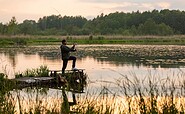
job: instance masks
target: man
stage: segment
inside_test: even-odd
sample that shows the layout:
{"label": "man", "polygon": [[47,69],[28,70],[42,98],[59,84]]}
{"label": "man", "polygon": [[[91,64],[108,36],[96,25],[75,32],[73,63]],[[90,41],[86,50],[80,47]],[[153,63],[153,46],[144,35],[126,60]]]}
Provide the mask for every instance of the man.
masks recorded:
{"label": "man", "polygon": [[70,49],[67,45],[66,47],[67,43],[67,42],[64,38],[64,40],[62,40],[62,45],[60,46],[63,63],[62,72],[63,75],[65,72],[65,70],[67,66],[68,60],[72,60],[73,61],[72,64],[72,70],[78,70],[75,68],[76,62],[76,57],[72,56],[70,56],[70,52],[75,52],[76,51],[75,47],[75,43]]}

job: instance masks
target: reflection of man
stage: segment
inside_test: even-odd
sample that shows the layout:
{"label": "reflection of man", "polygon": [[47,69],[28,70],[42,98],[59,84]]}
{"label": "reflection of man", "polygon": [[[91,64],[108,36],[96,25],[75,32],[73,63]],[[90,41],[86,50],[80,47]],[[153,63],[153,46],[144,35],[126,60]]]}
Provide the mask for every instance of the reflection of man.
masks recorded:
{"label": "reflection of man", "polygon": [[67,42],[64,38],[64,40],[62,40],[62,45],[60,46],[63,63],[62,72],[63,75],[65,72],[65,70],[67,66],[68,60],[72,60],[73,61],[72,66],[72,70],[77,70],[75,67],[76,61],[76,57],[72,56],[70,56],[70,52],[75,52],[76,51],[75,47],[75,43],[70,49],[67,45],[66,47],[67,43]]}

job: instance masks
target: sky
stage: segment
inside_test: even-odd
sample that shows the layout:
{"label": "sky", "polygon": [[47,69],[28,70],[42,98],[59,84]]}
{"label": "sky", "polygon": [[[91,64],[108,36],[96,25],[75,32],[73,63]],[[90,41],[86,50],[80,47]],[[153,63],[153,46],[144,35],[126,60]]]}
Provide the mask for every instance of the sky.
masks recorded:
{"label": "sky", "polygon": [[139,10],[140,12],[147,11],[151,11],[155,9],[159,10],[166,9],[175,10],[179,10],[184,11],[185,9],[184,4],[185,6],[185,0],[0,0],[0,23],[8,23],[14,15],[18,23],[22,23],[25,19],[38,21],[38,19],[43,17],[44,16],[56,15],[67,16],[80,16],[84,17],[88,19],[92,19],[96,17],[102,13],[104,14],[108,14],[116,12],[125,12],[125,13]]}

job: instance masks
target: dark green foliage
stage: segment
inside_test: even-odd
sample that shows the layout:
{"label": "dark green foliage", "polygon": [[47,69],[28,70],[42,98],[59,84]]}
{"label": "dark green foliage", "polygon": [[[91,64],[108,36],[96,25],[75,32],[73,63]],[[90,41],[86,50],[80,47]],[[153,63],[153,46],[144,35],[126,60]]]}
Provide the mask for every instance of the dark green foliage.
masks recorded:
{"label": "dark green foliage", "polygon": [[12,81],[8,80],[6,75],[2,73],[0,73],[0,96],[5,94],[9,91],[11,90],[15,83]]}
{"label": "dark green foliage", "polygon": [[1,46],[11,45],[12,47],[12,45],[15,46],[27,45],[28,41],[28,39],[22,38],[1,38],[0,43]]}
{"label": "dark green foliage", "polygon": [[96,35],[113,35],[117,34],[122,35],[166,35],[181,34],[185,34],[185,13],[184,11],[174,10],[170,10],[166,9],[161,11],[155,10],[151,11],[139,12],[140,11],[130,13],[118,12],[107,14],[109,15],[104,15],[103,13],[92,20],[87,20],[86,18],[79,16],[65,16],[57,15],[45,16],[41,18],[37,22],[33,20],[27,20],[23,21],[23,23],[18,24],[15,17],[12,17],[12,18],[9,23],[5,25],[1,23],[0,24],[0,34],[3,35],[15,35],[19,34],[30,35],[87,35],[91,34]]}
{"label": "dark green foliage", "polygon": [[0,24],[0,34],[5,35],[3,34],[7,33],[7,26],[2,24],[1,22]]}
{"label": "dark green foliage", "polygon": [[18,25],[19,29],[19,33],[22,34],[27,35],[28,34],[32,34],[30,35],[36,34],[37,28],[38,30],[36,22],[33,20],[24,20],[26,21],[22,21],[24,22]]}
{"label": "dark green foliage", "polygon": [[5,75],[6,74],[0,73],[0,90],[1,94],[4,94],[6,90],[5,89],[6,85],[5,84],[6,79],[4,78],[6,78]]}
{"label": "dark green foliage", "polygon": [[7,34],[12,35],[16,35],[18,32],[18,24],[15,17],[12,17],[12,18],[8,24],[7,29]]}
{"label": "dark green foliage", "polygon": [[27,40],[22,38],[13,38],[12,40],[14,45],[26,45],[27,44]]}
{"label": "dark green foliage", "polygon": [[38,29],[40,29],[40,33],[38,34],[49,35],[57,35],[55,34],[62,35],[73,34],[77,35],[81,35],[82,28],[83,26],[87,21],[86,19],[80,16],[73,17],[67,16],[61,17],[63,16],[57,15],[59,16],[52,15],[51,16],[47,16],[46,18],[46,16],[42,18],[40,18],[37,24],[38,24]]}
{"label": "dark green foliage", "polygon": [[15,112],[15,107],[13,103],[9,98],[10,98],[12,97],[9,92],[11,89],[12,91],[12,87],[14,86],[14,83],[11,81],[7,80],[7,76],[5,74],[1,73],[0,74],[0,114],[14,114]]}
{"label": "dark green foliage", "polygon": [[138,28],[138,31],[136,28],[132,28],[133,32],[137,31],[140,33],[136,33],[134,34],[147,35],[164,35],[162,36],[167,35],[172,35],[173,33],[173,32],[172,28],[163,23],[161,24],[156,24],[154,20],[150,18],[143,24],[140,24]]}

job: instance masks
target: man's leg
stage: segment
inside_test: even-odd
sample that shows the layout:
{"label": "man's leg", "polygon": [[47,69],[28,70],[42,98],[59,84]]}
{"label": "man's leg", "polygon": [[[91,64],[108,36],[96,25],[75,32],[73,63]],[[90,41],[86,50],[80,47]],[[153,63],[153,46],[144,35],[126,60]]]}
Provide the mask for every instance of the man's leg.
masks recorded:
{"label": "man's leg", "polygon": [[73,60],[72,67],[73,68],[75,68],[76,64],[76,57],[72,56],[71,57],[70,55],[69,60]]}
{"label": "man's leg", "polygon": [[62,74],[66,73],[65,72],[65,70],[67,66],[68,60],[67,59],[63,60],[63,61]]}

